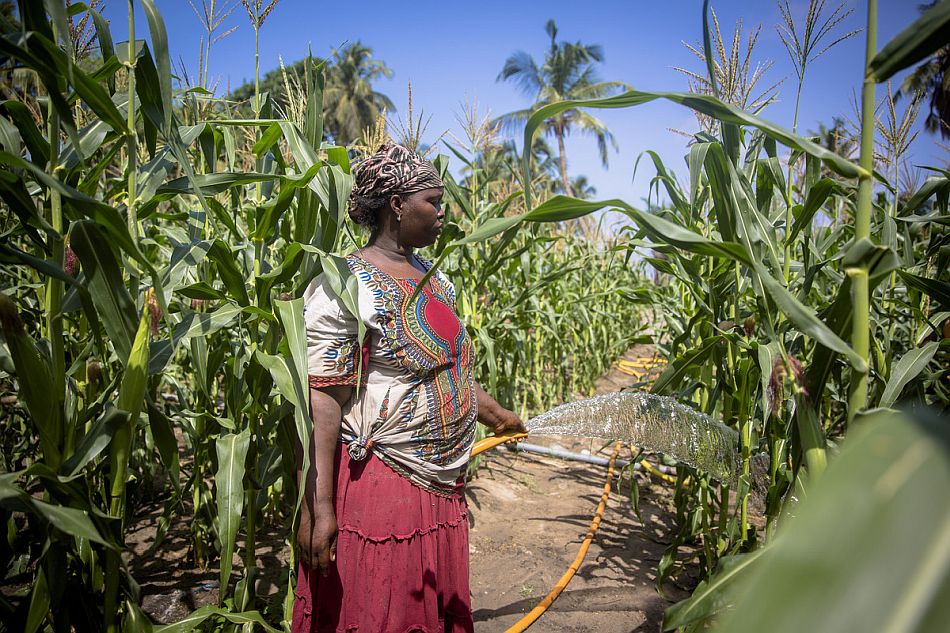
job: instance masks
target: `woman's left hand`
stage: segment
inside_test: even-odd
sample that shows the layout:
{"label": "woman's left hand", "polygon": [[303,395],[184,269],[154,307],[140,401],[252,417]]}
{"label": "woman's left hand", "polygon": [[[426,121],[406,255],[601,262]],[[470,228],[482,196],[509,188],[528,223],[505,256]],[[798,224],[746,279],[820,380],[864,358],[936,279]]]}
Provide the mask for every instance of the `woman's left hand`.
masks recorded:
{"label": "woman's left hand", "polygon": [[509,433],[528,433],[519,416],[501,405],[477,384],[475,385],[478,413],[478,420],[493,430],[496,434]]}
{"label": "woman's left hand", "polygon": [[497,419],[493,429],[496,434],[515,433],[528,433],[523,422],[519,416],[511,411],[500,407],[496,413]]}

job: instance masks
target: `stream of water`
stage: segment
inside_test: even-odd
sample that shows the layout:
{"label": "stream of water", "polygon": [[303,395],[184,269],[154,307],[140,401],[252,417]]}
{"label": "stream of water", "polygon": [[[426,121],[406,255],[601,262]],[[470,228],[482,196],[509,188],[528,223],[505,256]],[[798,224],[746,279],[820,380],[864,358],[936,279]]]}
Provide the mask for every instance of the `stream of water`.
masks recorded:
{"label": "stream of water", "polygon": [[558,406],[528,421],[526,425],[531,435],[560,435],[617,439],[650,451],[662,453],[705,472],[718,480],[732,484],[736,483],[741,462],[738,450],[738,433],[709,416],[678,402],[674,398],[639,392],[618,392]]}

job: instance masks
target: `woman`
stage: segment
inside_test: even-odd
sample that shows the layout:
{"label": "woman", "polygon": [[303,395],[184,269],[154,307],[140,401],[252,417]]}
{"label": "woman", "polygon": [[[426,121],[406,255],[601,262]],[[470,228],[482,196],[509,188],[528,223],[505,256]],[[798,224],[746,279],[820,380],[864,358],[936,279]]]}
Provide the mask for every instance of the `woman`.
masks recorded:
{"label": "woman", "polygon": [[313,281],[305,295],[310,393],[314,426],[304,505],[297,537],[301,560],[292,630],[296,632],[383,633],[458,633],[473,630],[468,573],[468,526],[463,484],[477,419],[496,432],[524,431],[520,418],[490,397],[473,381],[473,346],[454,311],[455,288],[437,271],[414,298],[415,289],[431,265],[414,254],[414,249],[434,244],[442,227],[442,181],[433,165],[400,145],[389,143],[357,166],[349,206],[350,218],[372,230],[368,245],[345,258],[358,286],[358,317],[345,310],[323,274]]}

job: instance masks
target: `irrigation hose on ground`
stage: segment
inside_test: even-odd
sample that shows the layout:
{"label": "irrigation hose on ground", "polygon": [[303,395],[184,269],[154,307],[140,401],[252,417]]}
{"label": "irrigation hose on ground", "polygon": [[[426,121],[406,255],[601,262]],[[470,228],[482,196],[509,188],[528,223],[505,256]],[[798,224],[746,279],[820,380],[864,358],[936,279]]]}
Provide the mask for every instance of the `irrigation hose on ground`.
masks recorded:
{"label": "irrigation hose on ground", "polygon": [[639,357],[632,360],[621,359],[617,361],[618,365],[622,366],[640,368],[648,368],[666,363],[666,361],[658,355],[651,357]]}
{"label": "irrigation hose on ground", "polygon": [[652,357],[643,357],[637,358],[631,361],[624,359],[617,361],[617,368],[620,372],[637,378],[638,380],[647,375],[653,370],[665,364],[665,361],[658,356]]}
{"label": "irrigation hose on ground", "polygon": [[[500,445],[516,441],[527,437],[528,433],[508,433],[510,434],[495,435],[487,437],[475,443],[472,450],[471,457],[475,457],[481,453]],[[645,471],[659,479],[668,483],[674,484],[677,482],[677,478],[661,471],[644,459],[640,459],[639,463]]]}
{"label": "irrigation hose on ground", "polygon": [[520,633],[524,631],[534,623],[553,603],[570,581],[578,570],[585,557],[591,543],[598,528],[609,497],[613,476],[614,465],[621,449],[622,443],[618,441],[615,446],[608,468],[608,473],[601,499],[584,540],[581,545],[577,556],[568,569],[544,599],[531,611],[506,631],[506,633]]}
{"label": "irrigation hose on ground", "polygon": [[[587,533],[573,562],[548,594],[527,614],[504,633],[522,633],[541,617],[562,592],[579,569],[598,529],[608,500],[613,478],[615,465],[623,443],[617,441],[608,464],[608,471],[602,495]],[[509,433],[487,437],[474,444],[471,454],[472,457],[499,445],[519,440],[527,437],[528,433]],[[647,472],[669,483],[676,483],[676,478],[660,471],[643,459],[639,462]]]}

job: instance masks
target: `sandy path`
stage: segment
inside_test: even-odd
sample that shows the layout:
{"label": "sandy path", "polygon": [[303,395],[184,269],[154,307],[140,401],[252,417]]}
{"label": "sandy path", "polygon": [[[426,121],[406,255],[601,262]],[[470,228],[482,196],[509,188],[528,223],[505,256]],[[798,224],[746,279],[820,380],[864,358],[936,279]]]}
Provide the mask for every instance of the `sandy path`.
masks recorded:
{"label": "sandy path", "polygon": [[[489,453],[479,474],[467,487],[471,522],[471,564],[473,604],[477,631],[485,633],[507,630],[545,596],[572,562],[585,535],[601,495],[608,468],[498,449]],[[663,611],[670,603],[654,589],[656,567],[669,539],[673,518],[669,485],[638,475],[642,523],[636,516],[629,501],[629,479],[614,487],[600,528],[580,569],[558,600],[532,627],[532,631],[617,633],[659,631]],[[609,456],[611,446],[601,450],[602,441],[536,437],[531,443],[558,445],[577,451],[587,450]],[[614,369],[598,384],[598,393],[612,392],[635,383],[637,379]],[[677,601],[689,595],[682,589],[668,584],[664,589],[669,598]],[[652,348],[637,346],[624,356],[628,359],[652,354]]]}

